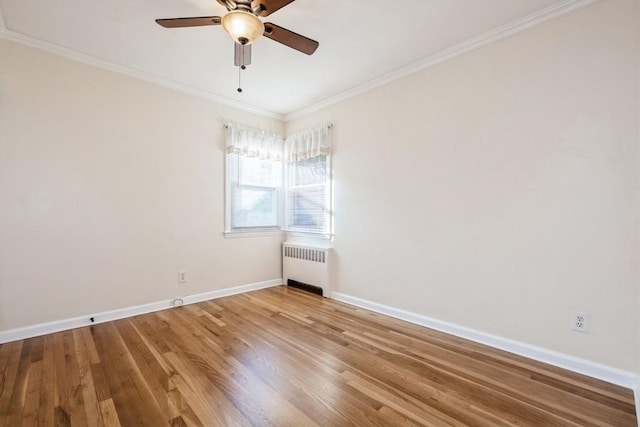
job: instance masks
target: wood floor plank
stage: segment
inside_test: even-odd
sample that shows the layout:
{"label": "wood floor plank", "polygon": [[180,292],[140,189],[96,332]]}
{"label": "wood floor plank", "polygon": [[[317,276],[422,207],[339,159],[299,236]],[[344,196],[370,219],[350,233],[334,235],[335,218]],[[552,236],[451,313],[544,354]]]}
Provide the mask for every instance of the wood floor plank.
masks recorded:
{"label": "wood floor plank", "polygon": [[280,286],[106,323],[0,345],[0,426],[161,426],[296,425],[439,426],[637,426],[633,391],[489,347],[284,286]]}
{"label": "wood floor plank", "polygon": [[41,378],[38,414],[37,419],[37,425],[41,427],[49,427],[54,425],[54,406],[56,398],[55,386],[55,368],[53,346],[53,335],[48,335],[43,337],[42,371]]}
{"label": "wood floor plank", "polygon": [[102,363],[95,363],[90,366],[91,371],[93,380],[94,387],[96,395],[97,401],[100,402],[112,399],[111,389],[110,389]]}
{"label": "wood floor plank", "polygon": [[23,414],[26,400],[29,376],[32,374],[31,363],[31,350],[33,346],[33,339],[29,340],[26,340],[21,349],[15,380],[13,387],[13,393],[9,401],[7,413],[16,420],[20,420]]}
{"label": "wood floor plank", "polygon": [[110,398],[99,402],[99,406],[104,427],[120,427],[121,425],[118,418],[116,409],[113,400]]}
{"label": "wood floor plank", "polygon": [[71,330],[63,332],[63,338],[65,362],[65,368],[67,380],[69,387],[69,395],[67,400],[69,405],[70,415],[72,425],[88,425],[87,410],[91,411],[93,408],[87,408],[83,393],[83,386],[81,376],[86,373],[81,369],[76,351],[75,331]]}
{"label": "wood floor plank", "polygon": [[[97,426],[103,426],[103,422],[97,395],[91,367],[92,363],[92,358],[95,362],[96,358],[92,356],[92,352],[95,351],[92,347],[93,341],[91,337],[83,332],[88,330],[88,328],[81,328],[72,331],[74,339],[76,362],[77,360],[77,369],[79,376],[80,391],[82,395],[83,407],[88,425]],[[91,339],[91,344],[86,340]]]}
{"label": "wood floor plank", "polygon": [[0,416],[7,418],[14,413],[10,409],[10,402],[15,399],[14,395],[19,395],[19,390],[17,394],[16,382],[19,377],[19,369],[24,341],[17,341],[2,345],[0,348],[0,368],[2,368],[0,379]]}
{"label": "wood floor plank", "polygon": [[38,413],[40,405],[40,391],[42,371],[42,361],[37,361],[30,364],[28,381],[22,417],[22,425],[37,425]]}

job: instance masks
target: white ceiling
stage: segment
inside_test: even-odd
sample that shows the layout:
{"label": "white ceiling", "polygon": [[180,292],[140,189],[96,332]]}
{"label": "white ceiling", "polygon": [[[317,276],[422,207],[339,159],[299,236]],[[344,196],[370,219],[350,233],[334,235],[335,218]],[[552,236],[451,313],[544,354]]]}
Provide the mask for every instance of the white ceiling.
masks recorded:
{"label": "white ceiling", "polygon": [[366,87],[374,82],[419,66],[445,52],[460,50],[472,40],[489,40],[589,2],[585,0],[376,0],[298,0],[263,19],[319,41],[320,46],[314,55],[308,56],[263,37],[254,43],[252,63],[242,75],[244,93],[236,93],[238,70],[233,64],[233,42],[220,26],[168,29],[158,26],[153,19],[192,16],[222,15],[227,11],[214,0],[0,0],[0,27],[4,23],[5,37],[41,46],[103,66],[250,109],[286,115],[329,101],[343,93]]}

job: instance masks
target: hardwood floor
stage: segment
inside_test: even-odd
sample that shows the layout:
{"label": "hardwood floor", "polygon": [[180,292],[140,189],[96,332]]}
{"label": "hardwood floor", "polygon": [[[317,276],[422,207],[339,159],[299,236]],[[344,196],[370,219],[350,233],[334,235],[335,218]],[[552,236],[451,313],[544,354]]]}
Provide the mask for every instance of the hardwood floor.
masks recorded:
{"label": "hardwood floor", "polygon": [[286,287],[281,286],[126,319],[0,345],[0,426],[38,425],[113,426],[324,425],[439,425],[636,426],[635,410],[631,391],[474,343]]}

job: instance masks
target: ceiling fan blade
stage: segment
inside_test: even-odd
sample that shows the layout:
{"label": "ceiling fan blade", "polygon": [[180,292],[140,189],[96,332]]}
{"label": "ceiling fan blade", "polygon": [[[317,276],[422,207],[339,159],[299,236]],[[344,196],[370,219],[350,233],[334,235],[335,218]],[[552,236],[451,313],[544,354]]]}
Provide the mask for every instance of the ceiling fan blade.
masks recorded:
{"label": "ceiling fan blade", "polygon": [[262,10],[258,13],[261,16],[267,16],[284,7],[293,2],[295,0],[252,0],[252,7],[255,11],[258,7]]}
{"label": "ceiling fan blade", "polygon": [[264,36],[308,55],[313,54],[320,44],[316,41],[271,23],[264,23],[265,27]]}
{"label": "ceiling fan blade", "polygon": [[212,25],[221,25],[221,17],[217,16],[210,16],[208,17],[192,17],[178,18],[160,19],[156,19],[156,23],[166,28],[189,27]]}

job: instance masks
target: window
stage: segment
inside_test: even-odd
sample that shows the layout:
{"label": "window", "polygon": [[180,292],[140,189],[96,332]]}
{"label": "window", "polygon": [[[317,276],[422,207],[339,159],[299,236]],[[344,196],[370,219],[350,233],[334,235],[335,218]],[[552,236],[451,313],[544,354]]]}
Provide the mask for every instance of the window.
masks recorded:
{"label": "window", "polygon": [[226,233],[254,231],[280,230],[281,203],[282,164],[281,159],[283,150],[282,138],[277,135],[228,123],[226,127]]}
{"label": "window", "polygon": [[242,230],[264,228],[279,228],[279,203],[281,163],[268,160],[262,160],[258,157],[249,157],[231,153],[227,158],[230,204],[230,230]]}
{"label": "window", "polygon": [[324,125],[317,128],[296,133],[287,138],[285,146],[285,167],[287,180],[286,184],[286,228],[291,231],[315,233],[326,235],[332,234],[331,179],[330,157],[331,147],[330,136],[331,126]]}
{"label": "window", "polygon": [[228,123],[226,127],[226,206],[225,233],[260,232],[280,230],[283,217],[288,231],[331,235],[331,203],[329,126],[294,134],[285,141],[277,135]]}
{"label": "window", "polygon": [[302,231],[329,234],[330,212],[330,199],[328,156],[321,155],[306,159],[293,161],[287,165],[288,184],[287,191],[287,229],[294,231]]}

